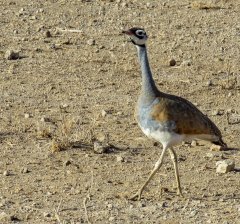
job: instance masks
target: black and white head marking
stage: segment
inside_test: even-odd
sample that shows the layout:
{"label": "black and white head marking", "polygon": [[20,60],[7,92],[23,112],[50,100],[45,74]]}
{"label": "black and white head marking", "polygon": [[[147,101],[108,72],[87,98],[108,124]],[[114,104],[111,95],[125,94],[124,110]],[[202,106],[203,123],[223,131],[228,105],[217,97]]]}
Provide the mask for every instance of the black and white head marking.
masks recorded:
{"label": "black and white head marking", "polygon": [[140,46],[145,46],[146,41],[148,37],[144,29],[135,27],[132,28],[126,31],[123,31],[123,33],[127,34],[130,38],[133,44]]}

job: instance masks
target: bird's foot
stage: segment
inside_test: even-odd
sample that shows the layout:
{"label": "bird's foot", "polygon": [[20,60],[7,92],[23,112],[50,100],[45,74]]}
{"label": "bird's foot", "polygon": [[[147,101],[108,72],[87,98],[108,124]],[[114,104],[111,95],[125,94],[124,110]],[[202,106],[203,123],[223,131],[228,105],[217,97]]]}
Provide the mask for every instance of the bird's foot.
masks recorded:
{"label": "bird's foot", "polygon": [[141,188],[138,192],[128,199],[136,201],[139,200],[137,201],[141,200],[142,191]]}
{"label": "bird's foot", "polygon": [[179,188],[177,191],[177,195],[183,198],[184,198],[184,197],[181,190]]}

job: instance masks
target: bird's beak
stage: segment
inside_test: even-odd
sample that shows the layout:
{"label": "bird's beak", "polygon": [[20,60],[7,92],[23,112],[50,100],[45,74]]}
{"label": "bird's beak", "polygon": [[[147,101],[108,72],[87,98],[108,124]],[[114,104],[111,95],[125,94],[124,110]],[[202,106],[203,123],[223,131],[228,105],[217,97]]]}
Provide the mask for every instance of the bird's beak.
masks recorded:
{"label": "bird's beak", "polygon": [[123,34],[132,35],[134,34],[130,31],[128,30],[124,31],[122,31]]}

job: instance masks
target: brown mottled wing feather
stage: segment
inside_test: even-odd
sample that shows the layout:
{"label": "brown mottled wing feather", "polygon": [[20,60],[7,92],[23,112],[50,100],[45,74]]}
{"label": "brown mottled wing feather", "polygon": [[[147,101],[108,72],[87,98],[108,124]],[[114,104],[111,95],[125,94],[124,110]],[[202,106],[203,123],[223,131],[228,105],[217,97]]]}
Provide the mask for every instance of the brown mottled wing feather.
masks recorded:
{"label": "brown mottled wing feather", "polygon": [[152,116],[156,121],[163,122],[169,120],[175,121],[176,125],[175,132],[180,134],[193,135],[202,135],[200,134],[210,135],[213,137],[213,141],[218,137],[221,141],[221,132],[213,122],[190,102],[180,97],[175,96],[167,94],[161,94],[159,100],[160,102],[153,107]]}

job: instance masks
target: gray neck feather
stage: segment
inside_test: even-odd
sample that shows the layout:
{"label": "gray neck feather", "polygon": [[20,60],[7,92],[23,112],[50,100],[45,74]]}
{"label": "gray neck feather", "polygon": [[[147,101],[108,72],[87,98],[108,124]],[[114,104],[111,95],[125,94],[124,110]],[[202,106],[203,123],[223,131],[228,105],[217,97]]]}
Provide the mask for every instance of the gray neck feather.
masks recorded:
{"label": "gray neck feather", "polygon": [[141,46],[135,45],[137,46],[139,61],[141,66],[142,76],[142,87],[141,92],[140,99],[139,99],[141,103],[150,103],[156,98],[156,94],[159,92],[157,88],[153,79],[149,64],[148,59],[146,47],[145,45]]}

